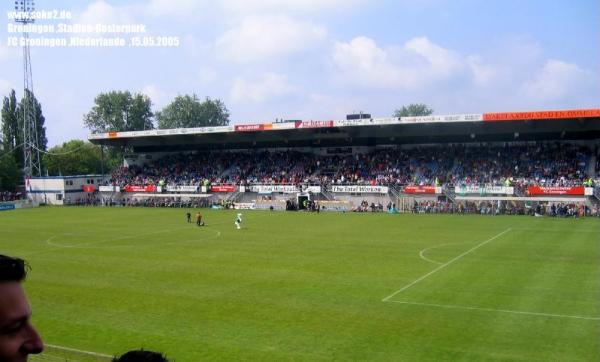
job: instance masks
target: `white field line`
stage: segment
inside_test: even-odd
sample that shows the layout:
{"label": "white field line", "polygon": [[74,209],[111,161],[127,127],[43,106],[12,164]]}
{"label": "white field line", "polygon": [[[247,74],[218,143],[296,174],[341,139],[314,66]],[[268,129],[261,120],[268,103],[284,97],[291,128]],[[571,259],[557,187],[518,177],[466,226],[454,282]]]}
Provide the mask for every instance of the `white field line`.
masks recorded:
{"label": "white field line", "polygon": [[71,245],[58,244],[51,241],[57,237],[73,235],[77,235],[83,238],[86,237],[79,234],[66,233],[54,235],[49,238],[45,240],[46,244],[60,248],[89,248],[99,244],[102,244],[116,241],[129,239],[146,236],[172,232],[178,230],[185,228],[184,227],[177,228],[155,231],[151,232],[132,235],[127,235],[114,238],[106,239],[94,242],[90,242]]}
{"label": "white field line", "polygon": [[420,258],[428,262],[433,263],[438,265],[442,265],[443,263],[428,258],[423,254],[427,251],[434,248],[442,246],[446,244],[442,244],[440,245],[434,246],[421,250],[419,254]]}
{"label": "white field line", "polygon": [[442,243],[444,244],[440,244],[432,246],[431,246],[420,251],[419,255],[421,259],[422,259],[429,262],[440,265],[444,263],[440,262],[430,259],[425,256],[425,252],[429,250],[449,245],[454,245],[465,244],[463,243]]}
{"label": "white field line", "polygon": [[465,256],[484,245],[490,242],[511,231],[511,228],[508,228],[500,233],[478,244],[470,249],[447,262],[439,266],[430,272],[424,275],[405,286],[396,291],[382,300],[384,302],[386,302],[393,297],[398,294],[430,276],[440,270],[444,268]]}
{"label": "white field line", "polygon": [[111,358],[114,356],[107,355],[105,354],[88,351],[65,347],[46,343],[45,345],[51,348],[70,352],[74,352],[84,354],[100,357]]}
{"label": "white field line", "polygon": [[[95,245],[121,240],[129,239],[138,236],[143,236],[166,232],[164,231],[158,231],[156,232],[148,233],[130,236],[126,236],[110,239],[103,240],[96,242],[84,243],[72,245],[66,245],[58,244],[51,241],[60,236],[73,235],[68,233],[63,234],[59,234],[52,236],[45,241],[47,245],[53,246],[59,248],[74,248],[81,249],[104,248],[114,248],[133,247],[136,245],[98,246]],[[183,240],[171,242],[163,243],[159,245],[171,245],[182,244],[188,242],[194,242],[199,241],[194,239],[192,240]],[[221,231],[215,229],[211,231],[216,233],[214,235],[201,239],[200,240],[201,241],[209,240],[219,238],[221,235]],[[179,230],[179,228],[167,230],[168,232],[176,230]]]}
{"label": "white field line", "polygon": [[470,310],[492,312],[496,312],[516,314],[548,317],[578,319],[599,321],[600,317],[591,317],[572,315],[555,314],[535,312],[521,311],[489,308],[475,307],[452,305],[439,304],[427,303],[413,302],[401,301],[393,301],[393,300],[389,302],[395,303],[413,305],[432,307],[443,308],[455,309]]}

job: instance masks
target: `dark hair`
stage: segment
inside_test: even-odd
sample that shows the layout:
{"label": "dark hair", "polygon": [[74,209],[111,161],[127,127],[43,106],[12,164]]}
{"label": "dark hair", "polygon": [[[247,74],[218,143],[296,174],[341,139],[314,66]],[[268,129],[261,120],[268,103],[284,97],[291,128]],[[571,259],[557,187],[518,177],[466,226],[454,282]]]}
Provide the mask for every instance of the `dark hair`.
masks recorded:
{"label": "dark hair", "polygon": [[126,353],[119,357],[114,357],[111,362],[170,362],[165,356],[160,353],[156,352],[142,350],[133,350]]}
{"label": "dark hair", "polygon": [[14,258],[0,254],[0,281],[17,281],[19,282],[25,279],[27,271],[27,265],[23,259]]}

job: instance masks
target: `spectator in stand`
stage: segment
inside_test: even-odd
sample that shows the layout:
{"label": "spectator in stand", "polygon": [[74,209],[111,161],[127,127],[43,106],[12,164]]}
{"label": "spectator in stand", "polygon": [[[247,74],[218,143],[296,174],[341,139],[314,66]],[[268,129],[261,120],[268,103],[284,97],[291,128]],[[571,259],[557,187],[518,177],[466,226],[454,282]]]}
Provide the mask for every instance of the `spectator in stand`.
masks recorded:
{"label": "spectator in stand", "polygon": [[26,361],[29,354],[38,354],[42,352],[44,347],[42,340],[30,321],[31,310],[21,283],[26,278],[26,265],[24,260],[3,255],[0,255],[0,361],[5,362],[19,362]]}
{"label": "spectator in stand", "polygon": [[270,184],[365,185],[401,186],[406,185],[439,185],[444,186],[475,185],[503,186],[508,179],[519,194],[529,185],[554,186],[580,186],[587,177],[589,163],[592,158],[592,151],[584,146],[561,143],[540,143],[536,144],[470,145],[453,145],[407,148],[393,146],[374,150],[368,153],[323,155],[293,151],[255,151],[233,154],[225,152],[207,152],[196,154],[181,154],[171,155],[141,166],[122,167],[114,171],[110,183],[122,187],[128,184],[137,186],[156,185],[163,181],[169,186],[233,184],[241,185]]}
{"label": "spectator in stand", "polygon": [[23,194],[19,192],[3,191],[4,192],[0,192],[0,201],[4,202],[9,201],[13,201],[21,199],[23,196]]}

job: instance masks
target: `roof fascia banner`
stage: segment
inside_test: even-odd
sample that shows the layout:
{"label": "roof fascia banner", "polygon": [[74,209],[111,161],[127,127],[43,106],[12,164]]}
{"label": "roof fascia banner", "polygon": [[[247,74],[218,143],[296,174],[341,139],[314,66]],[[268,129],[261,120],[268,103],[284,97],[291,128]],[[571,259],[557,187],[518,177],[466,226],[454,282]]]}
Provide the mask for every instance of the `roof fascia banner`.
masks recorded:
{"label": "roof fascia banner", "polygon": [[256,124],[238,125],[234,126],[235,133],[236,132],[248,132],[257,131],[272,130],[274,126],[270,123],[264,123],[262,124]]}
{"label": "roof fascia banner", "polygon": [[306,121],[296,122],[296,128],[327,128],[332,127],[334,126],[334,122],[333,120],[323,121],[317,121],[309,120],[311,121]]}
{"label": "roof fascia banner", "polygon": [[458,115],[424,116],[404,117],[400,117],[400,123],[427,123],[450,122],[468,122],[483,121],[483,114],[460,114]]}
{"label": "roof fascia banner", "polygon": [[535,120],[558,119],[583,118],[589,118],[600,117],[600,109],[581,109],[577,110],[566,110],[544,111],[522,112],[483,113],[483,121],[503,121],[526,120]]}

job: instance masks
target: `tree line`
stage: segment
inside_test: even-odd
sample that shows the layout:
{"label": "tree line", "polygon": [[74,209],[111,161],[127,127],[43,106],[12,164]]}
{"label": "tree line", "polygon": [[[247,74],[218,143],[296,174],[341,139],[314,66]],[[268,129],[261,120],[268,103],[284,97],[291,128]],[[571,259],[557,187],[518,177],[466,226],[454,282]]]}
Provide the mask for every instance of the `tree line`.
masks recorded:
{"label": "tree line", "polygon": [[149,97],[140,93],[132,94],[128,91],[113,91],[106,93],[100,93],[95,99],[95,104],[89,113],[84,116],[84,124],[91,132],[126,131],[133,131],[154,129],[154,118],[158,129],[185,128],[215,126],[225,126],[230,123],[229,112],[223,102],[218,99],[213,100],[207,97],[202,101],[195,95],[179,95],[169,104],[156,114],[152,113],[152,103]]}
{"label": "tree line", "polygon": [[34,108],[35,137],[32,141],[32,146],[35,151],[45,152],[47,148],[47,143],[45,122],[45,118],[42,111],[42,106],[31,92],[26,91],[22,99],[17,102],[16,92],[12,89],[8,96],[4,97],[1,111],[2,123],[1,131],[2,135],[0,155],[0,190],[15,190],[22,178],[21,171],[24,167],[24,154],[23,149],[25,141],[24,130],[25,108],[26,104],[32,104]]}
{"label": "tree line", "polygon": [[[201,101],[197,95],[179,95],[168,105],[154,114],[152,110],[152,103],[149,97],[140,93],[133,94],[128,91],[110,91],[96,96],[93,107],[83,118],[83,125],[93,133],[115,131],[134,131],[152,129],[156,127],[160,129],[214,126],[221,126],[230,124],[229,112],[222,100],[206,98]],[[72,140],[48,149],[47,144],[45,121],[41,105],[32,93],[27,92],[25,97],[33,97],[35,108],[37,138],[32,146],[41,153],[41,165],[44,175],[61,175],[98,174],[118,166],[122,161],[126,148],[112,148],[106,149],[83,140]],[[1,113],[2,125],[0,155],[0,190],[16,190],[23,182],[24,154],[23,150],[24,144],[24,107],[26,99],[17,100],[15,89],[11,91],[8,96],[4,96]]]}
{"label": "tree line", "polygon": [[[157,129],[187,128],[230,125],[230,115],[228,109],[220,99],[205,98],[201,100],[197,95],[178,95],[166,106],[156,113],[152,112],[152,101],[147,95],[125,91],[112,91],[98,94],[90,111],[83,116],[83,125],[93,133],[133,131]],[[80,140],[72,140],[47,150],[46,127],[42,107],[33,94],[26,93],[24,97],[33,97],[35,108],[37,137],[34,147],[41,152],[41,162],[44,175],[60,176],[88,174],[98,174],[116,167],[122,163],[123,156],[127,150],[123,148],[106,148]],[[18,100],[13,89],[3,100],[2,109],[2,149],[0,149],[0,190],[14,190],[23,184],[23,110],[25,99]],[[430,115],[434,110],[423,104],[410,104],[394,111],[393,117]]]}

